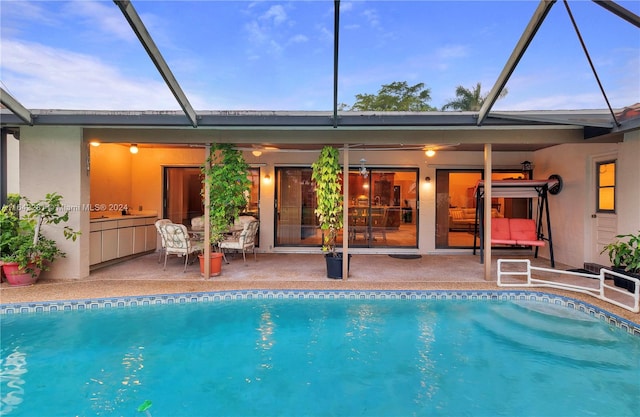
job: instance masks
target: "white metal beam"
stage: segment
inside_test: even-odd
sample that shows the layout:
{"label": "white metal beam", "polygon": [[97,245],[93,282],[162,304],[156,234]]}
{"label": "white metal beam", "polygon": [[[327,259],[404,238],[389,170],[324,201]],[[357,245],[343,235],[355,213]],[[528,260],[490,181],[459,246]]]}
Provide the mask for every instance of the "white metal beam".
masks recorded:
{"label": "white metal beam", "polygon": [[188,99],[181,88],[145,26],[135,9],[129,0],[113,0],[122,12],[158,70],[189,120],[193,127],[197,127],[197,116]]}
{"label": "white metal beam", "polygon": [[5,90],[2,88],[0,88],[0,103],[7,108],[22,120],[30,125],[33,125],[33,117],[30,111],[24,107],[21,103],[12,96]]}
{"label": "white metal beam", "polygon": [[482,125],[492,107],[507,83],[509,78],[515,69],[530,43],[534,37],[552,6],[557,0],[541,0],[538,6],[510,56],[502,71],[492,89],[486,98],[479,112],[477,123],[478,126]]}
{"label": "white metal beam", "polygon": [[602,1],[604,0],[591,0],[595,3],[609,11],[613,13],[637,27],[640,28],[640,17],[634,13],[627,9],[610,0]]}

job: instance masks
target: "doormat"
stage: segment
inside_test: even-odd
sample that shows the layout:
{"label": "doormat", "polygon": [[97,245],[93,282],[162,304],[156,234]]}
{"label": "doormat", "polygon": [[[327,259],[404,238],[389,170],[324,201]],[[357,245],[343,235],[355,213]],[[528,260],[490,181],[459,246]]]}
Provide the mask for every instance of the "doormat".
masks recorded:
{"label": "doormat", "polygon": [[390,257],[398,259],[420,259],[422,256],[423,255],[407,254],[389,254]]}

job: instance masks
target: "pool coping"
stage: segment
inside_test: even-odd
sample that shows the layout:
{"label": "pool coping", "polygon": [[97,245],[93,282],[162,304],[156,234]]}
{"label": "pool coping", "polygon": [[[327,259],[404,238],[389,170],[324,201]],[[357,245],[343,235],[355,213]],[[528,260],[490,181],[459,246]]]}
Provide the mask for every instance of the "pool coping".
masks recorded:
{"label": "pool coping", "polygon": [[76,311],[106,308],[123,308],[162,304],[182,304],[204,302],[214,302],[238,300],[263,299],[370,299],[447,300],[539,301],[562,306],[586,313],[596,318],[636,336],[640,337],[640,326],[629,320],[587,302],[566,296],[534,291],[515,290],[349,290],[285,289],[245,289],[243,290],[227,290],[204,292],[146,295],[48,301],[25,302],[0,304],[0,315],[56,312],[61,311]]}

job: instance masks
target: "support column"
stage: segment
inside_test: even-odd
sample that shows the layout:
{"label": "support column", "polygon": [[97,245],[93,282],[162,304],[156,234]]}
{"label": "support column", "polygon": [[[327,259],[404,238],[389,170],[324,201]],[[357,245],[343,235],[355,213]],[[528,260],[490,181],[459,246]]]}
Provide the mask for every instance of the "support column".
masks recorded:
{"label": "support column", "polygon": [[[210,240],[211,236],[210,225],[210,187],[208,186],[209,182],[209,169],[206,170],[204,193],[204,251],[203,255],[204,257],[203,261],[204,273],[204,279],[207,280],[210,278],[211,246]],[[211,144],[207,144],[205,147],[205,153],[206,157],[205,164],[207,168],[210,168],[210,160],[209,158],[211,150]]]}
{"label": "support column", "polygon": [[484,144],[484,219],[480,220],[483,221],[485,226],[483,231],[484,233],[484,281],[492,281],[491,271],[492,263],[491,236],[492,192],[492,144]]}
{"label": "support column", "polygon": [[348,255],[348,241],[349,243],[348,234],[349,233],[348,226],[349,222],[348,215],[348,206],[349,184],[349,150],[348,145],[345,144],[343,154],[343,231],[343,265],[342,276],[344,281],[348,279],[349,262]]}

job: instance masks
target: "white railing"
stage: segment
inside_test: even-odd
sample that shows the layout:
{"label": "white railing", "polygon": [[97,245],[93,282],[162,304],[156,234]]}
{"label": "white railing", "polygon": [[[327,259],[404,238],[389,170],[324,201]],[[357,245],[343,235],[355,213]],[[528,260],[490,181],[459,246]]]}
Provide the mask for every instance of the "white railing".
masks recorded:
{"label": "white railing", "polygon": [[[545,287],[554,288],[572,291],[590,295],[594,297],[608,302],[636,313],[640,311],[639,301],[640,299],[640,280],[608,269],[602,268],[598,275],[592,274],[537,267],[532,267],[529,259],[499,259],[497,262],[497,285],[503,287]],[[587,278],[592,279],[595,286],[590,287],[576,284],[572,284],[545,279],[532,277],[531,271],[537,271],[556,274]],[[635,291],[632,293],[625,289],[622,289],[606,283],[605,276],[609,277],[614,276],[628,280],[635,283]],[[631,305],[623,303],[616,299],[611,298],[607,296],[607,292],[619,298],[630,297],[632,301]],[[526,282],[521,281],[504,282],[503,277],[526,277]],[[525,264],[527,268],[517,267],[512,270],[504,270],[503,266],[509,264]]]}

